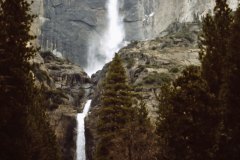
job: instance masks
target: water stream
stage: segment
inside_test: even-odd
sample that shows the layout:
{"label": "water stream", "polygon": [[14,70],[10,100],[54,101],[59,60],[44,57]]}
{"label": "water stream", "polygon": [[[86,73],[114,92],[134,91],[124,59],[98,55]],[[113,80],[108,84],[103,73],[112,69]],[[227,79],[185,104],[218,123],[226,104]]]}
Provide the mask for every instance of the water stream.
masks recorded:
{"label": "water stream", "polygon": [[78,114],[77,117],[77,132],[78,130],[77,139],[77,160],[86,160],[85,147],[85,131],[84,120],[87,115],[88,112],[90,108],[91,103],[91,99],[90,101],[89,99],[85,105],[83,112]]}
{"label": "water stream", "polygon": [[[90,75],[103,68],[102,67],[113,58],[115,53],[122,47],[123,47],[123,42],[125,35],[122,19],[122,18],[119,13],[119,7],[118,0],[108,0],[107,4],[107,12],[108,24],[101,41],[100,51],[104,58],[99,60],[97,57],[97,53],[93,52],[89,53],[88,58],[88,67],[86,68],[85,69],[89,76]],[[88,112],[90,108],[91,100],[88,100],[86,104],[85,105],[83,112],[78,114],[77,117],[77,121],[78,125],[77,129],[78,133],[77,138],[77,160],[86,160],[85,147],[85,128],[84,119],[87,115]]]}

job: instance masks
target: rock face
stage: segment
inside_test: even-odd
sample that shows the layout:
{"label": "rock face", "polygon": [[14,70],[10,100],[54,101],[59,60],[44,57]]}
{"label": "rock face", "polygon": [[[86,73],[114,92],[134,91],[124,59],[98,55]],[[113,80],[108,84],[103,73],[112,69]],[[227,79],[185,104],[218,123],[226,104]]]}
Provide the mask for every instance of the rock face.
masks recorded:
{"label": "rock face", "polygon": [[73,64],[66,60],[59,58],[55,56],[50,52],[45,52],[40,55],[38,54],[33,61],[34,70],[33,70],[35,77],[37,85],[43,85],[44,93],[46,100],[44,103],[47,105],[49,118],[50,123],[54,131],[61,149],[62,156],[63,160],[74,160],[76,155],[76,128],[77,124],[76,119],[76,115],[82,108],[88,91],[83,89],[89,86],[90,79],[84,71],[80,67]]}
{"label": "rock face", "polygon": [[[172,23],[176,21],[181,22],[192,22],[196,18],[198,19],[213,9],[215,2],[214,0],[172,0],[124,0],[124,7],[123,5],[125,27],[126,29],[127,40],[138,40],[151,39],[156,37]],[[235,8],[237,5],[237,0],[228,0],[232,8]]]}
{"label": "rock face", "polygon": [[[164,34],[168,34],[166,36],[146,41],[135,41],[120,50],[119,53],[124,62],[124,66],[127,72],[129,82],[134,88],[135,92],[141,95],[143,101],[145,101],[150,117],[153,122],[155,121],[156,111],[155,107],[158,103],[154,91],[158,91],[161,85],[165,83],[170,82],[178,77],[183,69],[190,65],[200,65],[198,58],[197,40],[200,24],[196,22],[194,23],[175,23],[170,25],[168,29],[164,31]],[[106,73],[109,64],[106,64],[102,71],[97,72],[96,74],[92,76],[92,81],[95,86],[92,95],[93,100],[90,113],[86,120],[86,147],[88,160],[93,160],[93,156],[95,151],[95,146],[97,139],[96,133],[97,113],[99,101],[99,91],[101,88],[101,82]]]}
{"label": "rock face", "polygon": [[[36,0],[33,5],[33,11],[39,15],[40,15],[36,21],[35,29],[37,34],[41,33],[38,40],[43,52],[48,50],[62,53],[64,57],[69,59],[73,62],[83,66],[87,66],[87,59],[90,48],[95,43],[95,51],[98,52],[98,47],[107,25],[106,8],[106,4],[107,0]],[[214,0],[211,1],[207,0],[152,0],[120,0],[120,10],[123,17],[127,41],[136,40],[152,39],[158,36],[160,32],[167,28],[172,23],[176,21],[183,22],[192,22],[196,17],[198,18],[205,14],[214,7]],[[229,2],[233,8],[237,6],[237,0],[229,0]],[[40,30],[36,26],[41,26]]]}
{"label": "rock face", "polygon": [[69,58],[73,62],[85,66],[86,64],[88,49],[89,42],[88,40],[93,38],[97,39],[102,33],[106,23],[106,13],[105,6],[106,0],[47,0],[43,1],[44,10],[43,19],[44,23],[41,29],[41,36],[39,37],[39,41],[43,50],[55,50],[63,54],[65,58]]}

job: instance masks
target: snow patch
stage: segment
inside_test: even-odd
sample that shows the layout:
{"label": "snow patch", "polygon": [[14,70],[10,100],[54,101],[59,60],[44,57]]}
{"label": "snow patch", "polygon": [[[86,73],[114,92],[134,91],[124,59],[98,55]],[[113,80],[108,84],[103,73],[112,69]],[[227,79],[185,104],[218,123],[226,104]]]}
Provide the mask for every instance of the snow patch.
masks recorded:
{"label": "snow patch", "polygon": [[39,19],[42,24],[46,22],[46,21],[50,21],[50,19],[48,18],[42,17],[44,16],[39,16]]}
{"label": "snow patch", "polygon": [[54,49],[52,52],[53,54],[59,58],[63,58],[62,53],[58,51],[56,50],[58,49]]}

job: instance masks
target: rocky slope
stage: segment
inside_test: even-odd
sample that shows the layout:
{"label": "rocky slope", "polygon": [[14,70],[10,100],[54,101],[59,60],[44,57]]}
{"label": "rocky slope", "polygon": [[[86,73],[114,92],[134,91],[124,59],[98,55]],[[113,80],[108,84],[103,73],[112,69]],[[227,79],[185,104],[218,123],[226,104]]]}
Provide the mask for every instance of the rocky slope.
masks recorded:
{"label": "rocky slope", "polygon": [[[107,0],[35,0],[33,4],[33,12],[39,16],[35,24],[36,24],[33,30],[39,35],[38,39],[43,51],[49,50],[62,53],[64,57],[68,58],[73,62],[85,66],[90,44],[94,44],[99,47],[99,43],[105,31],[107,22],[106,11],[106,4]],[[120,9],[123,19],[126,35],[126,41],[151,39],[156,37],[172,23],[176,20],[180,22],[190,22],[194,20],[194,17],[199,18],[213,8],[214,4],[214,0],[166,0],[119,0],[120,4]],[[233,8],[237,5],[237,0],[229,0],[229,2]],[[95,47],[95,52],[99,52],[99,48]]]}
{"label": "rocky slope", "polygon": [[76,116],[77,112],[82,110],[82,105],[85,101],[85,97],[87,96],[88,92],[84,88],[89,87],[90,79],[84,71],[79,67],[73,64],[66,60],[59,58],[55,56],[50,52],[44,52],[37,55],[33,61],[34,70],[33,70],[35,77],[37,86],[43,85],[44,94],[46,101],[42,103],[47,104],[50,123],[55,132],[56,136],[62,152],[63,160],[74,160],[76,151]]}
{"label": "rocky slope", "polygon": [[[180,75],[182,70],[187,66],[192,65],[199,65],[197,43],[197,39],[199,31],[199,22],[191,23],[183,23],[183,24],[176,22],[169,26],[169,28],[162,33],[167,34],[166,36],[157,38],[153,40],[145,41],[134,41],[124,48],[119,51],[124,63],[128,76],[129,83],[134,87],[135,92],[141,95],[142,99],[146,104],[147,110],[148,108],[150,118],[154,122],[156,113],[156,109],[157,101],[154,91],[158,91],[160,86],[165,83],[170,82]],[[88,160],[92,160],[95,149],[95,142],[97,141],[96,130],[97,114],[99,99],[99,91],[101,88],[101,81],[105,75],[108,65],[107,63],[103,69],[92,76],[92,81],[94,85],[94,92],[92,92],[92,98],[93,98],[91,110],[89,115],[86,120],[87,151]]]}

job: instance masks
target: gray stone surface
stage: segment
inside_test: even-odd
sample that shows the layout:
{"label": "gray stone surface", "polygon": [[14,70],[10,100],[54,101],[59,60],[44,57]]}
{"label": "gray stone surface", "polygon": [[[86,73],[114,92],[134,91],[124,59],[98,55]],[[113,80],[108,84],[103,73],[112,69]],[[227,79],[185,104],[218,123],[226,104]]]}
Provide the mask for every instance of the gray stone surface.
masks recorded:
{"label": "gray stone surface", "polygon": [[[176,21],[183,22],[192,22],[195,16],[201,19],[201,17],[213,9],[215,0],[124,0],[124,5],[122,10],[123,10],[125,18],[124,19],[127,38],[126,36],[126,40],[141,40],[150,39],[154,38],[158,36],[160,32],[167,28],[170,24]],[[229,0],[230,5],[233,9],[237,6],[237,0]]]}
{"label": "gray stone surface", "polygon": [[64,59],[60,59],[49,52],[45,52],[37,55],[31,62],[33,65],[33,71],[35,79],[35,84],[40,87],[43,87],[43,95],[45,99],[43,103],[45,104],[48,110],[49,121],[51,126],[55,133],[57,141],[60,147],[62,160],[75,160],[76,154],[76,129],[77,125],[76,116],[77,112],[82,112],[83,106],[86,100],[88,93],[87,89],[90,84],[90,79],[84,71],[79,66],[75,65]]}
{"label": "gray stone surface", "polygon": [[[106,5],[106,0],[35,0],[33,7],[33,11],[39,15],[39,18],[37,19],[33,28],[34,32],[38,35],[38,41],[41,46],[42,51],[51,50],[51,51],[56,50],[61,53],[67,58],[83,67],[87,65],[87,55],[89,52],[89,46],[92,46],[93,52],[98,52],[101,38],[105,30],[107,24]],[[214,5],[214,0],[208,1],[210,0],[120,0],[120,11],[124,18],[124,23],[127,41],[136,40],[152,39],[156,37],[172,23],[176,21],[183,22],[190,22],[194,20],[194,17],[200,17],[210,11]],[[229,0],[231,6],[236,6],[238,0]]]}
{"label": "gray stone surface", "polygon": [[[37,0],[33,8],[34,12],[39,15],[39,22],[36,23],[40,26],[40,33],[38,37],[38,41],[41,47],[41,50],[44,51],[50,50],[51,51],[55,50],[63,54],[64,57],[69,59],[73,62],[85,67],[87,57],[89,42],[90,37],[99,37],[106,23],[106,13],[105,6],[106,0],[44,0]],[[42,3],[42,9],[35,7]],[[39,14],[39,10],[43,10],[43,12]]]}

